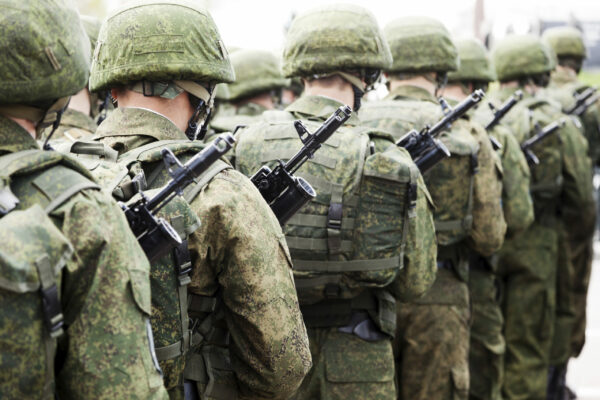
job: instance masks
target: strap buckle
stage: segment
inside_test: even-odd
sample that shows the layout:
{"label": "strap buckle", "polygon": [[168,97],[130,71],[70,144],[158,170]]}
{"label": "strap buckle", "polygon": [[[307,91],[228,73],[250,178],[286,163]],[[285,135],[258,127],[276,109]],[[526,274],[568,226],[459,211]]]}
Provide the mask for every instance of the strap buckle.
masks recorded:
{"label": "strap buckle", "polygon": [[174,254],[177,271],[178,278],[180,286],[184,286],[191,283],[190,273],[192,272],[192,268],[191,257],[189,252],[187,240],[183,240],[181,244],[174,249]]}
{"label": "strap buckle", "polygon": [[343,208],[341,203],[331,203],[329,209],[327,219],[327,223],[326,227],[329,229],[341,230],[342,224],[342,214]]}
{"label": "strap buckle", "polygon": [[41,289],[44,320],[49,332],[51,338],[56,338],[63,334],[64,318],[61,308],[57,287],[55,284],[45,289]]}

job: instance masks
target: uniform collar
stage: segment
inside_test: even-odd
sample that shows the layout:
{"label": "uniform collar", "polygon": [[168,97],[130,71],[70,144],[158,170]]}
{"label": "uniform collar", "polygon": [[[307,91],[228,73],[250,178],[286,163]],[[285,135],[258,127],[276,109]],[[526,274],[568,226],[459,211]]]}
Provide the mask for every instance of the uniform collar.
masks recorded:
{"label": "uniform collar", "polygon": [[65,127],[74,128],[85,130],[89,132],[94,132],[97,128],[97,126],[93,119],[88,115],[81,112],[73,109],[68,108],[63,114],[61,118],[60,125]]}
{"label": "uniform collar", "polygon": [[137,136],[139,137],[144,136],[152,138],[156,140],[186,140],[188,139],[184,132],[182,131],[167,118],[156,112],[142,108],[116,108],[97,129],[95,137],[99,139],[109,137],[123,136],[130,137]]}
{"label": "uniform collar", "polygon": [[385,100],[393,100],[408,99],[413,100],[428,101],[433,103],[438,104],[437,98],[425,89],[418,86],[410,85],[403,85],[396,88],[392,91],[386,96]]}
{"label": "uniform collar", "polygon": [[[302,119],[314,119],[324,121],[341,106],[345,105],[344,104],[334,99],[325,96],[305,95],[299,98],[284,110],[291,113],[296,117]],[[353,112],[345,125],[356,126],[360,124],[360,122],[357,113]]]}
{"label": "uniform collar", "polygon": [[258,116],[262,114],[263,112],[267,111],[267,108],[261,105],[254,103],[249,102],[240,106],[236,109],[236,115],[253,116]]}
{"label": "uniform collar", "polygon": [[556,84],[560,86],[570,83],[577,83],[577,76],[576,72],[570,69],[563,68],[565,69],[557,69],[551,73],[551,83]]}
{"label": "uniform collar", "polygon": [[0,115],[0,154],[17,152],[27,150],[36,149],[40,148],[38,144],[29,133],[25,129],[15,122],[8,118]]}

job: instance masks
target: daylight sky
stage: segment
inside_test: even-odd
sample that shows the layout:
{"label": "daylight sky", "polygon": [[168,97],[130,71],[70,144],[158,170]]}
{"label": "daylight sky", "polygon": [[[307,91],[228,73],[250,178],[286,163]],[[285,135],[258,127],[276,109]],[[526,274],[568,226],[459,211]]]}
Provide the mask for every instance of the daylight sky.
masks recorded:
{"label": "daylight sky", "polygon": [[[276,50],[281,49],[284,27],[294,13],[301,12],[320,4],[348,2],[364,6],[371,10],[382,25],[399,16],[424,15],[440,19],[458,37],[472,35],[474,0],[315,0],[196,0],[207,4],[220,30],[226,45],[230,46]],[[530,23],[538,19],[567,20],[573,15],[580,20],[600,20],[600,0],[484,0],[486,26],[498,36],[503,36],[507,25],[512,24],[517,32],[527,30]],[[108,0],[109,8],[118,5],[123,0]]]}

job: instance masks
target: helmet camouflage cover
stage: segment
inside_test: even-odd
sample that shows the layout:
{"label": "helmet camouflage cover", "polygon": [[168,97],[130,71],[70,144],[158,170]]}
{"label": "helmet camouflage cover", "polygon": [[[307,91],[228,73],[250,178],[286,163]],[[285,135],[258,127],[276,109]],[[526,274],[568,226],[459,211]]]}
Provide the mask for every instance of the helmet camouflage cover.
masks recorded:
{"label": "helmet camouflage cover", "polygon": [[393,55],[393,62],[391,68],[387,69],[388,72],[445,72],[457,70],[459,63],[457,51],[449,32],[443,24],[434,19],[426,17],[403,17],[390,22],[384,29],[384,34]]}
{"label": "helmet camouflage cover", "polygon": [[0,52],[3,58],[0,68],[0,104],[30,104],[51,101],[74,94],[86,86],[89,73],[90,45],[76,10],[69,0],[0,0]]}
{"label": "helmet camouflage cover", "polygon": [[448,81],[474,81],[491,82],[496,79],[495,72],[491,64],[487,51],[484,46],[479,40],[473,39],[464,39],[456,42],[456,46],[458,51],[460,62],[458,70],[453,72],[448,73]]}
{"label": "helmet camouflage cover", "polygon": [[236,78],[235,82],[228,85],[229,92],[229,96],[228,100],[237,100],[257,93],[285,87],[290,84],[289,80],[283,77],[279,58],[269,51],[246,49],[241,49],[231,53],[231,60],[235,73]]}
{"label": "helmet camouflage cover", "polygon": [[285,77],[306,76],[337,71],[344,71],[360,69],[386,69],[391,63],[391,54],[375,18],[368,10],[358,6],[346,4],[337,4],[318,7],[296,17],[293,21],[287,33],[283,54],[283,72]]}
{"label": "helmet camouflage cover", "polygon": [[90,90],[94,91],[106,89],[144,80],[158,82],[175,80],[217,83],[234,81],[234,73],[226,50],[216,26],[209,13],[195,2],[183,0],[136,0],[117,10],[108,17],[101,27],[94,57],[90,79]]}
{"label": "helmet camouflage cover", "polygon": [[573,57],[585,59],[587,55],[582,33],[577,29],[572,27],[565,26],[561,27],[556,27],[547,29],[542,36],[554,51],[558,57]]}
{"label": "helmet camouflage cover", "polygon": [[516,79],[523,77],[539,75],[552,71],[556,65],[556,56],[553,51],[541,38],[531,35],[511,35],[499,42],[493,50],[492,58],[496,70],[497,76],[500,81],[506,81]]}

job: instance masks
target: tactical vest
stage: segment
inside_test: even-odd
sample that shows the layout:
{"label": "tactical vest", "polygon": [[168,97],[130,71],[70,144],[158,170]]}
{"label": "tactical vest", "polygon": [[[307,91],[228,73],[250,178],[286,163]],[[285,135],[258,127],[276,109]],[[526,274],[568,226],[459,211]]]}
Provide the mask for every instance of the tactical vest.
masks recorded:
{"label": "tactical vest", "polygon": [[[53,399],[55,391],[54,375],[56,347],[56,339],[63,334],[64,320],[61,307],[60,294],[61,271],[73,254],[73,246],[52,221],[54,211],[73,196],[85,189],[101,189],[87,177],[89,173],[76,163],[58,153],[39,150],[29,150],[0,156],[0,206],[7,214],[0,215],[0,235],[2,242],[0,249],[0,301],[2,316],[0,331],[2,343],[0,398],[36,398]],[[12,201],[18,199],[22,204],[21,208]]]}
{"label": "tactical vest", "polygon": [[[558,132],[557,132],[534,146],[532,149],[541,163],[530,168],[531,172],[531,184],[530,189],[534,205],[535,217],[536,221],[545,224],[553,224],[556,216],[559,201],[559,197],[563,187],[562,163],[561,140]],[[523,106],[529,109],[530,125],[527,138],[535,135],[537,129],[543,127],[557,119],[547,114],[542,107],[550,105],[547,101],[535,98],[523,99]]]}
{"label": "tactical vest", "polygon": [[[220,172],[231,167],[223,161],[217,161],[196,182],[185,189],[183,199],[176,197],[165,206],[159,214],[170,222],[182,239],[182,243],[169,255],[151,265],[152,314],[151,318],[156,354],[164,374],[165,387],[169,390],[171,398],[177,398],[183,396],[183,379],[186,357],[190,349],[206,339],[199,331],[212,332],[218,302],[216,297],[188,296],[187,286],[191,281],[192,264],[188,246],[188,238],[199,226],[200,222],[189,204],[212,179]],[[104,188],[109,190],[115,199],[122,201],[135,201],[134,195],[141,189],[151,198],[154,191],[145,188],[160,188],[168,182],[169,178],[162,160],[161,150],[168,147],[183,163],[205,147],[204,143],[175,140],[152,142],[123,154],[117,159],[115,151],[100,142],[77,142],[71,146],[71,152],[78,152],[81,158]],[[192,314],[199,308],[203,310],[210,309],[209,317],[202,321],[197,320],[188,314],[188,306]]]}
{"label": "tactical vest", "polygon": [[[387,151],[375,152],[373,141],[378,134],[373,131],[357,129],[351,130],[342,128],[327,140],[311,160],[303,165],[297,172],[315,188],[318,196],[285,224],[284,231],[293,262],[296,287],[305,323],[310,327],[341,326],[347,324],[354,310],[366,311],[383,332],[393,335],[395,324],[395,299],[387,292],[375,289],[382,288],[392,282],[403,265],[407,219],[416,199],[416,185],[419,173],[415,165],[407,162],[405,156],[392,145]],[[301,143],[292,124],[278,122],[290,117],[290,113],[263,113],[272,122],[262,131],[250,136],[242,134],[237,148],[250,145],[253,152],[260,148],[260,160],[253,159],[250,151],[236,153],[236,163],[250,165],[272,163],[277,159],[287,160],[300,149]],[[320,124],[306,121],[309,130],[315,131]],[[391,142],[391,137],[382,135]]]}
{"label": "tactical vest", "polygon": [[463,281],[468,280],[468,264],[465,255],[457,245],[465,240],[470,234],[473,224],[473,196],[475,175],[478,171],[478,160],[479,144],[466,129],[454,129],[450,132],[445,132],[440,135],[441,140],[451,153],[451,157],[442,161],[424,174],[424,179],[432,197],[435,206],[434,217],[436,233],[438,244],[438,265],[452,267]]}

